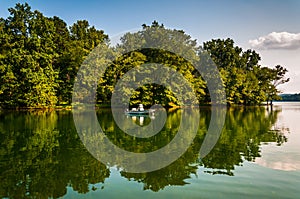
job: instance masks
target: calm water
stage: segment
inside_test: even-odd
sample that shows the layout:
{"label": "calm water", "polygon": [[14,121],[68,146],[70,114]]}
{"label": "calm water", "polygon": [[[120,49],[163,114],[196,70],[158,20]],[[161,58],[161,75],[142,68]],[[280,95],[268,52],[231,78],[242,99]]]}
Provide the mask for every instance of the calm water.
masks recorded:
{"label": "calm water", "polygon": [[[98,161],[87,151],[77,133],[74,124],[72,113],[68,111],[47,112],[43,111],[27,112],[12,112],[4,111],[0,112],[0,198],[7,198],[155,198],[283,198],[300,198],[300,103],[276,103],[272,111],[263,107],[233,108],[228,110],[223,131],[217,143],[211,152],[203,159],[199,160],[199,152],[210,121],[211,112],[209,108],[201,108],[200,127],[196,137],[191,145],[181,157],[170,165],[162,169],[146,173],[127,173],[113,165],[109,167]],[[98,120],[107,135],[112,142],[125,150],[139,152],[147,152],[168,144],[175,136],[180,122],[180,110],[169,111],[166,124],[160,133],[150,139],[134,139],[121,131],[116,125],[109,109],[98,110]],[[142,126],[150,123],[151,118],[126,118]]]}

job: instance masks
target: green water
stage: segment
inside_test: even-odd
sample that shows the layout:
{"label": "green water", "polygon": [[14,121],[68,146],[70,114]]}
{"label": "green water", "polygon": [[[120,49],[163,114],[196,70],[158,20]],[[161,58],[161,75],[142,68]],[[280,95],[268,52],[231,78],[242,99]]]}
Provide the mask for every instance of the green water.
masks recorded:
{"label": "green water", "polygon": [[[184,154],[174,162],[166,167],[156,171],[145,173],[127,173],[115,165],[107,166],[93,157],[84,146],[75,128],[72,112],[68,111],[0,111],[0,198],[172,198],[300,198],[300,103],[277,103],[272,110],[268,110],[264,107],[232,108],[228,109],[222,133],[217,143],[209,154],[202,159],[199,159],[199,151],[206,134],[212,111],[208,108],[201,108],[200,114],[199,129],[195,138]],[[97,112],[98,121],[112,143],[126,150],[138,153],[151,151],[167,145],[174,137],[180,124],[181,110],[173,110],[168,113],[166,124],[160,133],[150,138],[142,139],[135,139],[122,132],[115,123],[109,109],[102,109]],[[141,126],[151,123],[151,118],[135,118],[126,118]]]}

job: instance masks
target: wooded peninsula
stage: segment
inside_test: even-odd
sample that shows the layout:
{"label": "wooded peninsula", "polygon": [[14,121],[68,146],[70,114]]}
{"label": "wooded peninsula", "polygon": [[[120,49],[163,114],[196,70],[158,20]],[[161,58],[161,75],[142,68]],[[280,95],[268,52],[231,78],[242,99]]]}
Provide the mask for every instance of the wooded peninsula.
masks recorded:
{"label": "wooded peninsula", "polygon": [[[6,18],[0,18],[0,108],[9,108],[25,107],[30,108],[44,108],[71,105],[73,88],[74,83],[78,70],[91,51],[101,43],[110,48],[110,40],[108,35],[92,26],[85,20],[79,20],[71,26],[57,16],[47,17],[37,10],[32,11],[30,6],[26,3],[17,5],[13,8],[8,8],[10,15]],[[155,21],[150,25],[143,24],[141,30],[136,33],[127,33],[120,39],[121,43],[116,47],[120,50],[132,46],[139,42],[134,39],[139,38],[146,47],[148,42],[176,43],[177,48],[189,53],[196,63],[201,61],[199,54],[204,51],[208,53],[217,66],[225,89],[227,105],[259,105],[263,102],[271,102],[280,98],[278,85],[288,82],[290,78],[286,77],[287,69],[280,65],[272,67],[262,66],[258,63],[261,59],[258,53],[251,49],[244,50],[236,45],[232,39],[213,39],[200,45],[182,30],[169,29]],[[127,53],[115,61],[106,69],[105,74],[99,80],[97,88],[96,103],[101,104],[109,104],[115,86],[118,80],[129,70],[140,65],[150,63],[164,63],[182,74],[192,84],[199,103],[210,104],[210,96],[207,84],[191,63],[180,57],[169,52],[150,49],[143,49],[143,46],[138,46],[140,50]],[[142,103],[147,106],[154,104],[161,104],[166,107],[181,104],[171,91],[161,85],[147,84],[137,89],[131,97],[130,106]],[[181,41],[176,40],[176,35],[180,35]],[[154,27],[157,31],[153,32]],[[163,32],[168,34],[160,34]]]}

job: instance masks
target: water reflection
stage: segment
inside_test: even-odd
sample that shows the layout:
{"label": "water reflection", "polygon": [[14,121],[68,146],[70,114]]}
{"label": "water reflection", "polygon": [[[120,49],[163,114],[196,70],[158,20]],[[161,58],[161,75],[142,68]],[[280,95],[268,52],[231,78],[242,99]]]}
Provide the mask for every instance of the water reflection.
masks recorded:
{"label": "water reflection", "polygon": [[300,170],[300,157],[298,153],[290,153],[288,154],[277,150],[273,148],[269,149],[266,149],[263,154],[264,158],[257,158],[255,162],[255,163],[264,167],[265,167],[277,170],[288,171],[295,171]]}
{"label": "water reflection", "polygon": [[[84,147],[76,132],[71,112],[63,111],[57,112],[53,111],[27,112],[7,112],[0,112],[0,197],[20,198],[31,197],[39,198],[60,197],[65,195],[69,186],[80,194],[95,190],[90,184],[102,183],[105,190],[105,180],[110,177],[110,169],[91,156]],[[143,184],[145,190],[159,191],[170,185],[182,186],[187,184],[187,179],[196,174],[199,167],[203,167],[206,173],[217,174],[234,175],[235,166],[242,166],[244,161],[256,161],[261,155],[261,143],[275,143],[279,146],[288,141],[285,134],[288,129],[275,128],[280,110],[267,111],[264,107],[248,108],[239,107],[228,109],[224,128],[220,138],[212,151],[204,159],[199,159],[199,152],[207,131],[210,120],[211,112],[210,108],[202,108],[200,113],[199,130],[193,142],[182,156],[167,167],[156,171],[145,173],[131,173],[119,171],[124,178]],[[169,143],[174,137],[178,129],[181,111],[175,110],[169,112],[163,131],[151,138],[135,139],[123,133],[115,124],[110,109],[102,109],[97,113],[100,124],[111,141],[115,144],[129,151],[142,152],[153,151],[153,147],[159,148]],[[135,118],[139,125],[144,125],[151,121],[151,118]]]}
{"label": "water reflection", "polygon": [[228,110],[225,125],[221,136],[217,144],[208,156],[202,160],[201,165],[208,169],[206,172],[214,174],[219,174],[234,175],[234,168],[243,164],[244,160],[251,161],[255,161],[257,157],[261,157],[261,151],[260,149],[261,143],[266,143],[273,142],[280,145],[287,141],[287,139],[283,132],[278,129],[274,129],[274,124],[276,123],[280,110],[276,110],[269,112],[266,111],[264,107],[250,108],[252,107],[242,108],[232,108]]}
{"label": "water reflection", "polygon": [[79,193],[87,193],[89,190],[89,184],[104,182],[105,178],[109,177],[110,171],[106,166],[94,159],[83,147],[74,128],[73,120],[70,113],[42,112],[6,112],[0,114],[0,182],[0,197],[19,198],[23,198],[27,197],[34,198],[47,198],[51,197],[56,198],[65,195],[67,191],[67,187],[70,186]]}

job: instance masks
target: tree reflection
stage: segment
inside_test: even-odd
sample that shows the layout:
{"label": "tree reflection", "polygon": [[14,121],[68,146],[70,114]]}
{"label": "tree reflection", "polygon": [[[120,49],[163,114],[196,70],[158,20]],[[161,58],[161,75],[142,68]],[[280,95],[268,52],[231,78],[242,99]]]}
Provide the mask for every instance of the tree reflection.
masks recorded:
{"label": "tree reflection", "polygon": [[66,187],[70,186],[79,193],[85,193],[89,191],[89,184],[93,184],[101,182],[103,183],[110,173],[106,166],[94,159],[85,149],[77,135],[70,112],[63,113],[49,112],[40,111],[42,112],[12,112],[0,114],[0,178],[1,183],[0,188],[0,197],[21,198],[27,197],[34,198],[47,198],[51,197],[56,198],[65,195],[67,190]]}
{"label": "tree reflection", "polygon": [[264,107],[254,107],[256,108],[247,107],[243,108],[240,107],[236,108],[232,108],[228,110],[225,123],[220,139],[212,151],[202,160],[201,165],[207,168],[213,169],[213,171],[206,171],[213,174],[223,173],[221,174],[233,175],[232,171],[236,165],[242,165],[244,159],[248,161],[255,161],[255,158],[261,156],[260,146],[262,142],[268,143],[269,142],[274,142],[281,144],[287,141],[286,137],[280,129],[274,129],[274,125],[277,120],[279,110],[277,110],[267,113]]}
{"label": "tree reflection", "polygon": [[[90,184],[102,183],[111,175],[108,168],[90,155],[83,145],[76,131],[71,112],[63,111],[57,112],[53,111],[27,112],[0,112],[0,197],[21,198],[27,197],[38,198],[60,197],[66,195],[67,187],[71,187],[79,193],[86,193],[96,188],[90,188]],[[187,184],[186,180],[197,174],[199,167],[203,167],[205,173],[226,175],[233,176],[235,167],[242,166],[244,161],[255,161],[255,157],[261,157],[260,147],[262,143],[274,142],[280,145],[288,141],[284,134],[289,129],[280,129],[275,126],[280,110],[267,111],[264,107],[240,107],[228,109],[224,128],[219,140],[211,152],[200,161],[199,152],[207,131],[210,120],[211,109],[202,107],[200,113],[199,130],[193,142],[183,155],[169,166],[156,171],[145,173],[131,173],[119,171],[124,178],[143,184],[145,190],[159,191],[168,186],[183,186]],[[177,133],[180,124],[181,110],[169,111],[165,126],[161,132],[151,138],[135,139],[122,132],[115,123],[109,109],[101,109],[98,113],[99,122],[111,142],[129,151],[140,153],[152,151],[162,147],[169,143]],[[114,154],[117,160],[119,154]],[[190,136],[187,131],[186,136]]]}
{"label": "tree reflection", "polygon": [[[203,108],[201,112],[200,129],[193,143],[182,157],[181,157],[172,164],[160,170],[152,172],[139,174],[121,172],[122,176],[130,180],[134,180],[144,184],[144,189],[149,189],[153,191],[158,191],[167,186],[173,185],[182,186],[188,183],[185,180],[196,174],[197,169],[200,166],[205,168],[205,173],[226,175],[233,176],[235,167],[238,166],[242,166],[244,161],[255,161],[255,158],[261,156],[260,147],[261,143],[275,142],[279,145],[287,141],[287,139],[283,133],[286,129],[275,129],[274,126],[277,120],[279,109],[268,113],[264,107],[257,107],[253,108],[247,107],[244,108],[238,107],[236,108],[230,108],[227,113],[225,124],[220,138],[212,151],[207,156],[200,160],[199,159],[199,152],[209,124],[211,112],[210,109]],[[178,124],[178,120],[173,122]]]}

